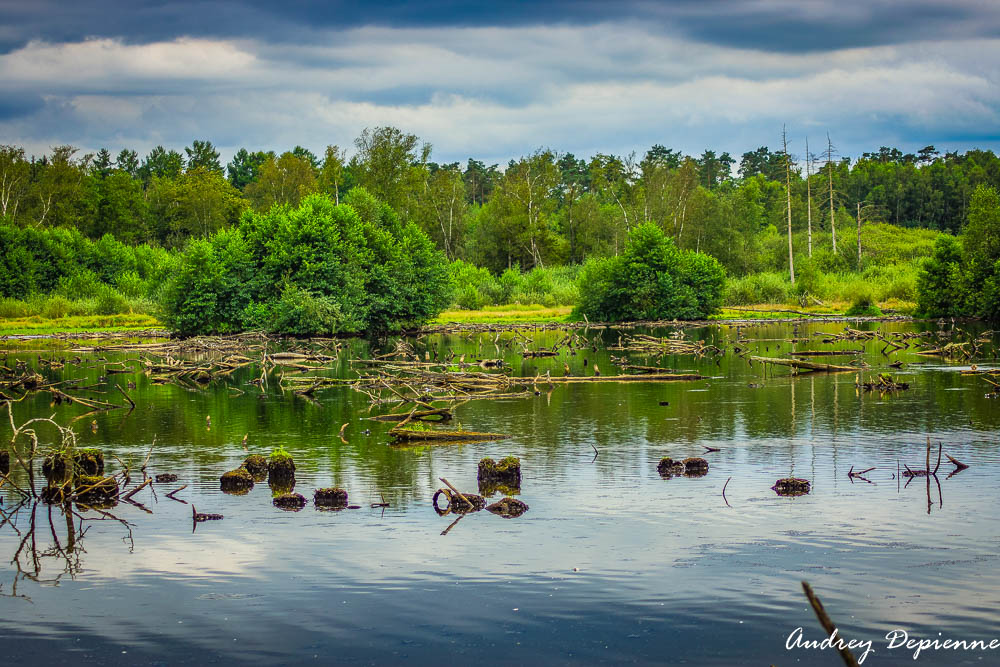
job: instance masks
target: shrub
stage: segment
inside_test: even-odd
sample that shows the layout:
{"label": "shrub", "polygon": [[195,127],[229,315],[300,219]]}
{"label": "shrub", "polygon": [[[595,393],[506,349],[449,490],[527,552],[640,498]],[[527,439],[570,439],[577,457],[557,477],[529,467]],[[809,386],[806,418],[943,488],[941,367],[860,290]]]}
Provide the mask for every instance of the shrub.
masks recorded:
{"label": "shrub", "polygon": [[580,316],[606,321],[677,319],[701,319],[716,311],[721,304],[725,273],[717,260],[702,253],[679,250],[656,224],[648,223],[633,227],[622,256],[592,261],[585,266],[580,278],[580,301],[575,312]]}
{"label": "shrub", "polygon": [[967,310],[967,301],[965,292],[964,277],[961,270],[962,254],[962,247],[956,238],[942,234],[935,243],[933,256],[925,260],[917,278],[917,312],[924,317],[945,317],[963,315]]}
{"label": "shrub", "polygon": [[338,304],[328,297],[320,296],[294,285],[286,285],[281,297],[272,307],[273,318],[266,329],[282,333],[296,335],[321,334],[333,334],[340,330],[342,320]]}
{"label": "shrub", "polygon": [[844,314],[848,316],[881,316],[883,313],[878,307],[876,300],[870,289],[868,289],[855,297],[850,307]]}
{"label": "shrub", "polygon": [[265,213],[245,212],[238,227],[217,232],[210,240],[191,242],[162,297],[166,323],[182,334],[233,331],[262,324],[281,333],[322,334],[362,330],[372,333],[395,331],[424,322],[446,306],[453,296],[446,262],[424,233],[412,224],[402,224],[393,210],[361,189],[353,189],[339,206],[324,195],[306,196],[298,207],[276,206]]}

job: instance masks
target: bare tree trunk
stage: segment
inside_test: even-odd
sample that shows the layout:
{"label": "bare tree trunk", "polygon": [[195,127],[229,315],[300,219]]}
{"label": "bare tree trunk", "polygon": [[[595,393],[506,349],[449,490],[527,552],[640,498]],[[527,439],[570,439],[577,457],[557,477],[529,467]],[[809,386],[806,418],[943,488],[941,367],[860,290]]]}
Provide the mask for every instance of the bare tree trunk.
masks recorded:
{"label": "bare tree trunk", "polygon": [[857,208],[857,250],[858,270],[861,271],[862,252],[861,235],[861,203],[858,201]]}
{"label": "bare tree trunk", "polygon": [[828,141],[827,162],[829,182],[829,193],[830,221],[832,240],[832,248],[835,256],[837,252],[835,222],[834,193],[832,179],[833,172],[832,151],[832,143],[828,133]]}
{"label": "bare tree trunk", "polygon": [[806,165],[807,177],[806,181],[807,185],[807,231],[808,253],[808,257],[812,258],[812,236],[811,221],[812,217],[811,212],[811,187],[810,180],[811,172],[810,168],[811,162],[811,158],[808,146],[808,139],[806,139]]}
{"label": "bare tree trunk", "polygon": [[791,284],[795,285],[792,233],[791,198],[790,197],[790,158],[787,148],[787,140],[785,128],[783,125],[782,137],[786,171],[786,191],[787,211],[788,233],[789,262],[790,280]]}

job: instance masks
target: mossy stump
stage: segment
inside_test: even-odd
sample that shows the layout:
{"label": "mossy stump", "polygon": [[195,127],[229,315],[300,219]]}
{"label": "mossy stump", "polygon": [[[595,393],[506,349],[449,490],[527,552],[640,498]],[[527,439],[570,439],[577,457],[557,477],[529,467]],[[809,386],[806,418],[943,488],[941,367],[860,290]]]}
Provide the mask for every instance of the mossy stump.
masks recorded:
{"label": "mossy stump", "polygon": [[283,452],[273,452],[268,460],[268,480],[278,480],[294,478],[295,466],[294,462],[291,456]]}
{"label": "mossy stump", "polygon": [[779,496],[799,496],[808,494],[811,488],[811,484],[808,480],[800,478],[783,478],[778,480],[772,488]]}
{"label": "mossy stump", "polygon": [[262,481],[263,477],[268,471],[268,460],[265,456],[258,454],[254,454],[246,457],[242,465],[250,474],[254,476],[255,481],[260,475],[261,479],[256,481]]}
{"label": "mossy stump", "polygon": [[97,505],[113,501],[117,498],[119,491],[118,482],[112,477],[105,478],[100,476],[79,475],[75,478],[74,483],[77,501],[81,503]]}
{"label": "mossy stump", "polygon": [[504,496],[501,500],[486,507],[487,511],[505,518],[515,518],[524,514],[529,508],[525,503],[517,499]]}
{"label": "mossy stump", "polygon": [[10,456],[9,452],[5,450],[6,451],[0,451],[0,474],[7,475],[10,471]]}
{"label": "mossy stump", "polygon": [[345,508],[348,503],[348,494],[346,490],[335,487],[314,490],[314,504],[317,507],[330,508]]}
{"label": "mossy stump", "polygon": [[286,493],[274,497],[272,502],[274,506],[284,510],[299,511],[307,504],[305,497],[300,494],[294,493]]}
{"label": "mossy stump", "polygon": [[519,458],[512,456],[506,456],[498,462],[489,457],[481,459],[478,465],[477,480],[481,483],[496,483],[519,488],[521,480],[521,470]]}
{"label": "mossy stump", "polygon": [[254,481],[253,476],[243,467],[226,472],[220,478],[220,482],[221,490],[228,493],[236,493],[241,495],[254,487]]}
{"label": "mossy stump", "polygon": [[698,457],[690,457],[683,460],[685,474],[696,472],[707,473],[710,465],[706,459]]}
{"label": "mossy stump", "polygon": [[163,474],[159,474],[155,476],[155,483],[172,483],[178,481],[178,475],[169,473],[165,473]]}
{"label": "mossy stump", "polygon": [[76,473],[91,476],[101,475],[104,471],[105,465],[103,453],[101,450],[92,448],[77,450],[74,455],[75,469]]}
{"label": "mossy stump", "polygon": [[684,472],[685,467],[682,461],[675,460],[669,457],[663,457],[658,464],[657,470],[662,478],[669,479]]}

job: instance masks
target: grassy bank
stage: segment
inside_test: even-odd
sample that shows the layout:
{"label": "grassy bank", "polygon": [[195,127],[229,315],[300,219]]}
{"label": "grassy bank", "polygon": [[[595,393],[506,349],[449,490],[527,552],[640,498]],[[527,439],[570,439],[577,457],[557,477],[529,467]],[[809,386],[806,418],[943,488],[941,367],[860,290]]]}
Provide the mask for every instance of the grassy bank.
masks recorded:
{"label": "grassy bank", "polygon": [[113,315],[72,316],[52,318],[33,316],[22,318],[0,318],[0,335],[43,335],[61,333],[142,330],[162,328],[160,322],[153,316],[142,314],[117,314]]}
{"label": "grassy bank", "polygon": [[430,324],[463,323],[503,323],[522,322],[541,323],[566,321],[572,310],[572,306],[555,306],[549,307],[536,304],[528,305],[512,304],[501,306],[491,306],[476,310],[455,309],[443,311]]}

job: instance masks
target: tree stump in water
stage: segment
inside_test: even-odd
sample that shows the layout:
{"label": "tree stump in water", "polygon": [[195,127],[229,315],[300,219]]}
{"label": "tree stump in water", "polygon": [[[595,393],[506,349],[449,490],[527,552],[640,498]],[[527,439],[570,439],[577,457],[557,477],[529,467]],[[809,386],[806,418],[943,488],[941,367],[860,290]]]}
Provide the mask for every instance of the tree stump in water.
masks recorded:
{"label": "tree stump in water", "polygon": [[348,494],[346,490],[334,486],[329,488],[317,489],[314,493],[314,505],[318,508],[345,508],[348,503]]}
{"label": "tree stump in water", "polygon": [[254,486],[254,481],[253,476],[243,467],[226,472],[220,478],[220,486],[222,491],[230,494],[243,495],[249,492]]}
{"label": "tree stump in water", "polygon": [[164,474],[159,474],[155,476],[155,483],[170,483],[178,481],[178,476],[175,474],[166,473]]}
{"label": "tree stump in water", "polygon": [[664,457],[659,461],[657,468],[658,472],[662,478],[669,479],[676,475],[683,474],[685,467],[683,462],[675,460],[669,457]]}
{"label": "tree stump in water", "polygon": [[8,451],[0,451],[0,474],[7,475],[10,471],[10,455]]}
{"label": "tree stump in water", "polygon": [[295,465],[291,456],[283,452],[273,452],[268,460],[268,481],[275,480],[294,479]]}
{"label": "tree stump in water", "polygon": [[301,510],[307,503],[305,497],[300,494],[292,493],[286,493],[274,497],[272,502],[274,506],[284,510],[295,511]]}
{"label": "tree stump in water", "polygon": [[521,468],[519,458],[512,456],[506,456],[498,462],[489,457],[481,459],[478,465],[478,471],[477,478],[479,482],[491,482],[519,488],[521,480]]}
{"label": "tree stump in water", "polygon": [[778,495],[785,496],[797,496],[809,494],[811,486],[809,481],[801,478],[783,478],[778,480],[772,488]]}
{"label": "tree stump in water", "polygon": [[262,455],[254,454],[246,457],[242,466],[254,477],[255,481],[263,481],[269,470],[268,459]]}
{"label": "tree stump in water", "polygon": [[486,507],[487,511],[505,518],[515,518],[524,514],[529,508],[525,503],[517,499],[505,497],[503,499]]}

